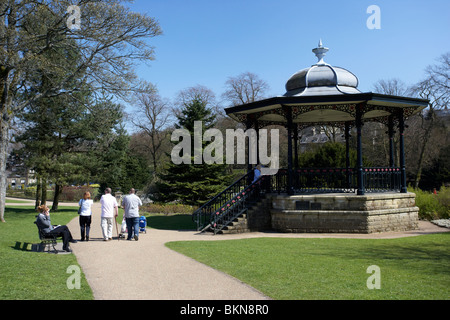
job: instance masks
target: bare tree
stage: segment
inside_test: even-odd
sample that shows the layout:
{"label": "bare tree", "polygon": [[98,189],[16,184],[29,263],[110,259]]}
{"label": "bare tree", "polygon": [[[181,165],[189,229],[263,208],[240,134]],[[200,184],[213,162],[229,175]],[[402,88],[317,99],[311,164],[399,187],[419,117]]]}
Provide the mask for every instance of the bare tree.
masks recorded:
{"label": "bare tree", "polygon": [[423,133],[418,145],[417,144],[419,157],[415,177],[415,188],[418,188],[422,173],[425,158],[430,146],[429,144],[432,133],[436,123],[436,111],[442,109],[447,109],[448,107],[450,96],[450,80],[450,52],[442,55],[438,60],[438,64],[427,66],[425,79],[412,87],[412,92],[422,98],[427,99],[430,101],[428,108],[422,112],[421,117],[422,121],[421,126],[423,130]]}
{"label": "bare tree", "polygon": [[172,120],[173,120],[171,107],[168,101],[160,97],[155,90],[149,90],[148,92],[142,93],[138,93],[136,96],[136,112],[130,115],[132,123],[142,131],[149,139],[149,145],[147,146],[149,151],[154,169],[156,171],[158,167],[158,163],[161,155],[161,148],[166,134],[165,130]]}
{"label": "bare tree", "polygon": [[[245,72],[233,77],[229,77],[225,84],[226,90],[222,95],[222,99],[228,102],[230,105],[235,106],[249,103],[264,99],[269,89],[269,85],[255,74],[250,72]],[[236,127],[242,125],[234,120],[225,120],[226,121],[221,121],[218,123],[230,125],[228,127]],[[240,165],[230,165],[228,167],[229,172],[233,173],[234,168],[240,168]],[[246,153],[248,156],[248,146],[246,146]],[[227,129],[222,125],[222,130]],[[235,153],[238,151],[235,148]]]}
{"label": "bare tree", "polygon": [[[41,98],[61,94],[67,84],[75,80],[85,83],[89,88],[100,94],[107,93],[121,98],[131,91],[137,88],[137,78],[134,68],[136,62],[146,62],[153,59],[154,50],[148,43],[149,38],[159,35],[161,31],[156,20],[147,16],[132,12],[122,4],[125,0],[36,1],[32,0],[9,0],[0,2],[0,220],[4,221],[4,213],[6,190],[6,161],[11,121],[26,106]],[[40,93],[35,90],[36,75],[49,81],[48,88]],[[53,55],[65,52],[60,59],[52,59]],[[73,18],[74,8],[80,11]],[[77,55],[76,59],[70,59],[70,54]]]}
{"label": "bare tree", "polygon": [[180,91],[177,96],[175,103],[176,107],[182,107],[186,104],[191,102],[194,100],[200,100],[206,103],[207,106],[212,109],[216,107],[216,98],[214,92],[205,86],[201,85],[197,85]]}
{"label": "bare tree", "polygon": [[[211,113],[209,117],[203,119],[204,124],[208,127],[214,124],[217,118],[217,115],[221,115],[221,111],[216,101],[216,98],[214,92],[205,86],[201,85],[196,86],[187,88],[180,91],[177,96],[174,103],[175,107],[176,107],[173,111],[178,120],[188,115],[184,114],[186,107],[190,105],[195,101],[199,102],[200,104],[204,104],[207,109],[211,110]],[[189,130],[192,128],[185,128]]]}
{"label": "bare tree", "polygon": [[[371,160],[378,160],[381,166],[381,155],[384,160],[383,163],[389,163],[389,137],[385,134],[379,134],[377,133],[385,131],[385,125],[377,122],[367,123],[365,133],[373,142],[378,141],[378,143],[372,143]],[[401,96],[406,96],[411,95],[411,91],[405,83],[401,80],[397,78],[393,78],[385,80],[383,79],[377,81],[373,86],[374,92],[388,95]],[[399,136],[395,135],[394,138],[394,145],[398,145]],[[383,146],[383,150],[372,150],[376,146],[381,145]],[[399,159],[399,152],[398,148],[395,148],[396,159]]]}
{"label": "bare tree", "polygon": [[320,125],[320,130],[325,134],[329,141],[335,143],[338,141],[338,137],[342,135],[340,128],[328,125]]}
{"label": "bare tree", "polygon": [[383,79],[376,82],[373,87],[375,92],[389,95],[402,96],[406,96],[408,95],[410,90],[408,88],[405,84],[404,82],[399,79],[395,78],[392,79],[384,80]]}
{"label": "bare tree", "polygon": [[226,82],[226,86],[227,90],[223,93],[222,97],[226,100],[230,102],[234,106],[248,103],[260,100],[264,98],[264,96],[269,89],[269,85],[265,81],[261,79],[256,75],[250,72],[246,72],[234,77],[230,77]]}

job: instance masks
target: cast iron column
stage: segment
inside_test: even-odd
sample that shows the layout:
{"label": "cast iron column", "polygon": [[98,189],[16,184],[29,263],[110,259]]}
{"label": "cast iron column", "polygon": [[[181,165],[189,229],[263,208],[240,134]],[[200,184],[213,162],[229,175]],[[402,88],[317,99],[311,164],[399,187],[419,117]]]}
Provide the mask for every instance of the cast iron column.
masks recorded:
{"label": "cast iron column", "polygon": [[298,126],[296,123],[294,126],[294,157],[295,161],[294,168],[297,169],[299,168],[299,164],[298,159],[299,161],[298,154]]}
{"label": "cast iron column", "polygon": [[293,162],[292,155],[292,111],[290,107],[285,107],[286,117],[287,117],[288,145],[288,162],[287,183],[287,192],[290,196],[291,195],[293,194],[292,183],[293,179],[292,178],[293,171],[292,160]]}
{"label": "cast iron column", "polygon": [[393,168],[395,167],[394,154],[394,132],[395,134],[394,127],[394,122],[393,115],[390,115],[388,121],[388,125],[389,145],[389,150],[390,160],[389,165],[392,169]]}
{"label": "cast iron column", "polygon": [[404,111],[402,108],[399,113],[399,119],[400,151],[400,157],[401,177],[401,181],[400,192],[403,193],[407,193],[406,174],[405,158],[404,141],[404,131],[405,127],[404,120]]}
{"label": "cast iron column", "polygon": [[364,104],[357,105],[356,116],[357,139],[357,195],[365,195],[364,177],[364,173],[362,151],[362,136],[361,138],[363,121],[362,122]]}
{"label": "cast iron column", "polygon": [[349,173],[350,165],[350,148],[349,144],[350,136],[350,122],[345,122],[345,130],[346,150],[346,174],[347,188],[349,188],[351,187],[350,172]]}
{"label": "cast iron column", "polygon": [[[248,151],[248,156],[247,154],[248,161],[247,174],[249,174],[253,169],[250,159],[251,147],[250,139],[249,138]],[[251,115],[247,115],[246,126],[246,130],[248,130],[252,128],[252,122]],[[252,180],[249,176],[247,181],[249,186],[252,182]]]}

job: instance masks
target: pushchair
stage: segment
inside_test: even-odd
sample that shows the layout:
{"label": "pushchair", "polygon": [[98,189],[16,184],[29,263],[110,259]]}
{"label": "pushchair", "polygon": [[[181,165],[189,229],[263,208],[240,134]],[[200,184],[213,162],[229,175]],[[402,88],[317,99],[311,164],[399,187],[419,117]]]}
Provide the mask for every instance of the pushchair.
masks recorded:
{"label": "pushchair", "polygon": [[120,238],[124,239],[126,237],[125,234],[126,233],[128,233],[128,231],[126,223],[125,217],[124,215],[121,226],[121,231],[119,235],[119,240]]}
{"label": "pushchair", "polygon": [[139,231],[145,233],[146,233],[146,231],[147,221],[145,216],[141,216],[139,220]]}

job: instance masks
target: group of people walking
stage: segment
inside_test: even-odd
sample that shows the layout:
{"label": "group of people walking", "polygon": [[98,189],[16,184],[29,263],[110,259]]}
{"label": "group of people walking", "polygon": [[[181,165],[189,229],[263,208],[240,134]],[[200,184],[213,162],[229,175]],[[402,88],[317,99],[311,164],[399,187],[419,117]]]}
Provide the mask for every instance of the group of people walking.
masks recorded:
{"label": "group of people walking", "polygon": [[[127,196],[123,197],[122,204],[124,211],[124,216],[128,231],[128,235],[127,240],[139,240],[139,207],[142,206],[142,201],[135,193],[135,189],[131,188]],[[119,206],[115,197],[111,193],[111,188],[106,188],[100,200],[101,206],[101,226],[104,241],[112,240],[113,226],[114,219],[118,216],[118,210]],[[50,209],[47,206],[43,205],[38,207],[39,216],[38,214],[36,221],[37,226],[45,233],[54,234],[63,238],[63,250],[70,252],[69,243],[76,243],[71,234],[67,226],[53,226],[51,222],[49,213]],[[89,241],[90,237],[90,229],[92,221],[92,209],[93,201],[89,192],[85,192],[82,199],[79,202],[79,220],[81,237],[81,241]]]}
{"label": "group of people walking", "polygon": [[[128,231],[128,235],[127,240],[132,240],[133,237],[136,241],[139,239],[139,207],[142,206],[142,201],[135,193],[135,189],[131,188],[128,195],[123,198],[122,203],[124,210],[124,215]],[[100,200],[101,206],[101,226],[104,241],[112,240],[113,226],[114,221],[118,215],[118,208],[119,206],[115,197],[110,193],[112,192],[110,188],[106,188],[105,191]],[[81,241],[89,241],[89,236],[91,221],[93,200],[90,199],[90,193],[86,192],[83,199],[80,200],[79,205],[81,210],[80,215],[80,221]]]}
{"label": "group of people walking", "polygon": [[[128,195],[123,198],[122,203],[124,210],[124,215],[128,231],[128,235],[127,240],[132,240],[133,237],[137,242],[139,238],[139,207],[142,206],[142,201],[135,193],[135,189],[131,188]],[[111,193],[111,189],[107,188],[102,196],[100,200],[102,210],[101,211],[101,224],[103,236],[103,240],[107,241],[112,239],[113,223],[114,219],[118,216],[118,204],[116,198]],[[83,227],[80,219],[80,226]]]}

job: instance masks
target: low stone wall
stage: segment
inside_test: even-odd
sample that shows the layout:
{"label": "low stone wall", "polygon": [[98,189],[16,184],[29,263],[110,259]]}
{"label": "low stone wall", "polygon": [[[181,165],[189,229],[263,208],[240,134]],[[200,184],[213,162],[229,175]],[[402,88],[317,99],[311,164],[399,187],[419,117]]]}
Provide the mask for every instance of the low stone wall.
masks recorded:
{"label": "low stone wall", "polygon": [[311,233],[371,233],[380,232],[413,230],[418,228],[418,209],[415,205],[415,193],[375,193],[362,196],[351,194],[318,194],[289,196],[285,195],[269,195],[270,203],[271,228],[280,232]]}

